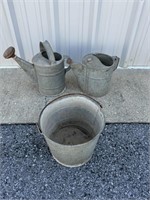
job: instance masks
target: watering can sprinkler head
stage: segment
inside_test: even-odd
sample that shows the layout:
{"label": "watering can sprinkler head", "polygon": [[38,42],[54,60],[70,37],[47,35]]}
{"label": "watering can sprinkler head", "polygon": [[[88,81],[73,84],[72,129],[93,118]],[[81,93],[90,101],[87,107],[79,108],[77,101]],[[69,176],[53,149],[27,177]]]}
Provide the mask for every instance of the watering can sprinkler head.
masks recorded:
{"label": "watering can sprinkler head", "polygon": [[8,48],[7,48],[3,54],[3,57],[7,59],[15,57],[15,48],[11,46]]}

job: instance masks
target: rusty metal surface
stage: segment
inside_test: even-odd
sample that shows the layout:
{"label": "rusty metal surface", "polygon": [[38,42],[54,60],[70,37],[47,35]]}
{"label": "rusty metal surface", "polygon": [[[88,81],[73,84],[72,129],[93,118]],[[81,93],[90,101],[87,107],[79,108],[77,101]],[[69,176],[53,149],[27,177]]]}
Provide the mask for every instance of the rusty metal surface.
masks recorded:
{"label": "rusty metal surface", "polygon": [[14,47],[10,47],[8,48],[7,48],[3,54],[4,58],[8,59],[11,58],[15,57],[15,48]]}

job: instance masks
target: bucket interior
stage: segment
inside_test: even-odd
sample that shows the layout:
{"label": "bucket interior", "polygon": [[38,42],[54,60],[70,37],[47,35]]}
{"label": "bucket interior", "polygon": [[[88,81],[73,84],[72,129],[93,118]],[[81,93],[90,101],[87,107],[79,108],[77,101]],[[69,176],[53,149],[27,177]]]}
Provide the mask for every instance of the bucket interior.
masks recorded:
{"label": "bucket interior", "polygon": [[100,106],[92,100],[82,96],[66,96],[62,98],[59,98],[51,103],[47,105],[41,114],[40,119],[40,125],[42,132],[46,137],[47,138],[57,143],[65,145],[74,145],[81,144],[87,142],[91,140],[98,134],[103,130],[104,124],[104,118],[102,113],[100,110]]}

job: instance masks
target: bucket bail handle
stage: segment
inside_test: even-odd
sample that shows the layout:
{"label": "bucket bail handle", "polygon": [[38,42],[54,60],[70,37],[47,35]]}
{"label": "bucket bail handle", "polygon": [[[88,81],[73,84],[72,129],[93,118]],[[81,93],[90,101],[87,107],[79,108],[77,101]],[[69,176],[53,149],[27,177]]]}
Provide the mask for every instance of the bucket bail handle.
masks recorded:
{"label": "bucket bail handle", "polygon": [[40,50],[41,53],[45,51],[46,51],[48,58],[51,64],[55,63],[55,58],[52,48],[50,44],[46,39],[44,42],[40,42],[39,44]]}

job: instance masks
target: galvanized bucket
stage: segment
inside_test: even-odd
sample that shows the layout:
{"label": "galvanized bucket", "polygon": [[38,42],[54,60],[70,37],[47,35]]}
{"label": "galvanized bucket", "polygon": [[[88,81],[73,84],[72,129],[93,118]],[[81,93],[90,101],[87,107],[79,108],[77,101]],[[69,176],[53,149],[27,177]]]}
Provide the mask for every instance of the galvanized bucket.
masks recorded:
{"label": "galvanized bucket", "polygon": [[54,100],[47,105],[42,111],[39,117],[39,131],[43,134],[51,152],[55,160],[61,164],[68,167],[75,167],[80,166],[89,161],[92,156],[94,150],[100,135],[103,130],[105,125],[105,121],[104,116],[101,110],[101,106],[98,102],[91,98],[85,95],[81,94],[69,94],[60,97]]}

